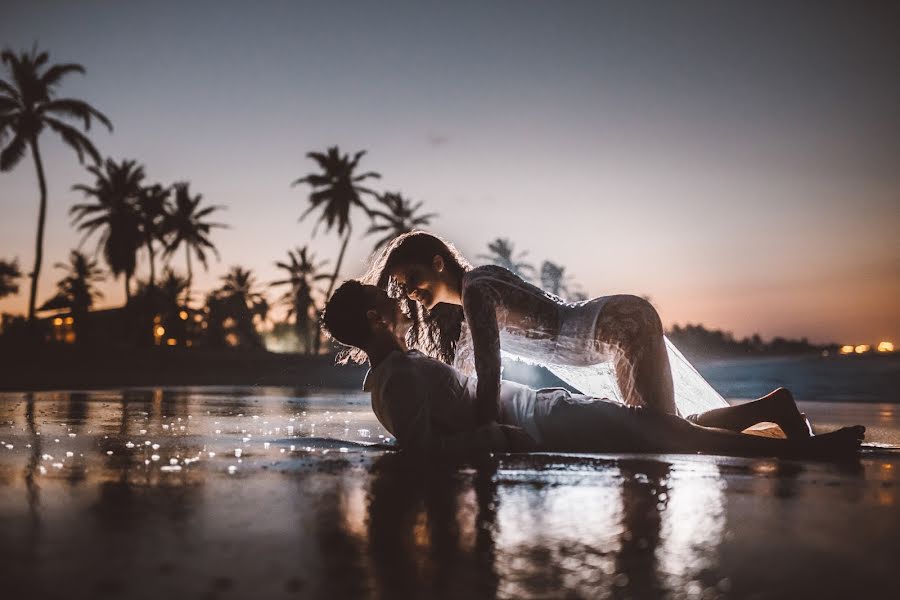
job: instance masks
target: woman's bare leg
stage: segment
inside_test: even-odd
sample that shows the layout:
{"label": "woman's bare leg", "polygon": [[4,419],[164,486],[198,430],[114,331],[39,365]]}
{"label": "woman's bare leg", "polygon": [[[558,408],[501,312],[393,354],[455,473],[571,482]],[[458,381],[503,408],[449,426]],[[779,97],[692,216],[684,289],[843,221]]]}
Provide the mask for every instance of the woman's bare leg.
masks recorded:
{"label": "woman's bare leg", "polygon": [[654,411],[673,415],[677,414],[674,396],[674,388],[661,320],[658,314],[649,302],[642,298],[630,295],[617,295],[609,298],[601,310],[598,319],[596,331],[597,341],[612,349],[612,357],[617,379],[625,405],[645,407]]}
{"label": "woman's bare leg", "polygon": [[[596,330],[597,341],[611,349],[617,381],[626,405],[645,408],[659,413],[678,415],[674,395],[674,385],[661,321],[657,312],[649,302],[642,298],[630,295],[618,295],[608,298],[599,315]],[[737,432],[762,422],[775,422],[789,438],[810,437],[808,422],[798,409],[789,391],[781,387],[764,397],[742,405],[715,409],[690,418],[691,422],[702,426],[719,428]]]}
{"label": "woman's bare leg", "polygon": [[784,432],[787,437],[793,439],[811,436],[807,420],[797,407],[789,390],[781,387],[762,398],[740,405],[715,409],[688,417],[691,422],[701,426],[725,429],[738,432],[763,422],[772,422],[777,424]]}
{"label": "woman's bare leg", "polygon": [[685,451],[696,451],[705,453],[731,455],[821,457],[845,456],[855,452],[864,438],[865,427],[859,425],[840,429],[823,435],[798,439],[776,439],[738,433],[728,430],[698,426],[677,417],[664,416],[671,422],[663,425],[662,429],[672,428],[670,433],[678,439],[678,443],[686,444],[681,449]]}

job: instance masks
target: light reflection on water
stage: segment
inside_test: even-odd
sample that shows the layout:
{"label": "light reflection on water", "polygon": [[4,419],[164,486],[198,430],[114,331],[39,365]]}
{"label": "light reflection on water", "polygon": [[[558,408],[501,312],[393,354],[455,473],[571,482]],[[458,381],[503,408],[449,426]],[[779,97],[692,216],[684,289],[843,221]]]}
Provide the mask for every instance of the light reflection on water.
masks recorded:
{"label": "light reflection on water", "polygon": [[[200,595],[230,591],[239,596],[433,597],[726,597],[750,561],[728,562],[733,538],[753,541],[756,530],[783,524],[786,514],[799,531],[822,491],[810,483],[825,480],[835,499],[827,514],[854,506],[875,507],[889,526],[897,524],[894,462],[872,461],[844,470],[767,460],[715,460],[704,457],[574,456],[548,455],[496,457],[463,468],[419,465],[398,454],[362,447],[387,435],[374,418],[364,394],[312,394],[305,390],[224,388],[215,390],[168,389],[0,395],[0,521],[5,527],[0,563],[11,567],[9,589],[51,589],[54,581],[69,580],[68,597],[119,597],[137,581],[155,594]],[[751,531],[743,531],[746,514],[757,514]]]}

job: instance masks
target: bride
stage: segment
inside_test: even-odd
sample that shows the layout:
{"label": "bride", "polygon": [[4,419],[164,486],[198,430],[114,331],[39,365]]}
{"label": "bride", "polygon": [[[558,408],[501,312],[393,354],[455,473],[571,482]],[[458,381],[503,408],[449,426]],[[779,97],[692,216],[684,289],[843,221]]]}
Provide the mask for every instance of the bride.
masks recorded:
{"label": "bride", "polygon": [[572,304],[542,290],[498,265],[473,267],[450,243],[422,230],[397,236],[371,265],[362,282],[374,284],[403,299],[404,309],[413,320],[408,346],[477,376],[477,408],[481,422],[496,419],[501,375],[501,355],[544,366],[580,392],[662,412],[684,416],[700,425],[740,431],[760,421],[775,421],[788,437],[809,436],[809,425],[787,390],[780,388],[756,402],[731,408],[664,336],[660,317],[648,301],[633,295],[611,295]]}

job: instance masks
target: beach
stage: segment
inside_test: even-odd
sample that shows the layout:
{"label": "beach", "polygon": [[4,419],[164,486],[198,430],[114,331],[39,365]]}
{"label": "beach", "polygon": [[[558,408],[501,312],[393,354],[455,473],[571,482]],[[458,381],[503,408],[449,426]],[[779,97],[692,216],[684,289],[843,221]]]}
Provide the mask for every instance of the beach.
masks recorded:
{"label": "beach", "polygon": [[900,451],[882,447],[900,441],[900,411],[891,403],[801,403],[820,431],[856,422],[869,426],[868,443],[857,460],[839,463],[685,455],[496,455],[476,464],[421,466],[392,451],[367,446],[387,440],[363,393],[271,387],[135,388],[102,391],[2,393],[0,402],[0,528],[4,533],[0,554],[5,590],[11,598],[294,598],[298,597],[487,598],[741,598],[856,597],[864,586],[871,597],[897,597],[900,587],[895,570],[900,551]]}

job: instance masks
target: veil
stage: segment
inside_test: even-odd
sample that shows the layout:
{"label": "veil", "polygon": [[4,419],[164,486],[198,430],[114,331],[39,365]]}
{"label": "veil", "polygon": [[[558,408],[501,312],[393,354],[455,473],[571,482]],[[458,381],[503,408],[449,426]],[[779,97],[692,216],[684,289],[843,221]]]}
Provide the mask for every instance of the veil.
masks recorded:
{"label": "veil", "polygon": [[[604,323],[609,335],[641,335],[641,331],[650,331],[654,322],[640,305],[633,305],[627,295],[602,297],[571,303],[528,282],[503,267],[487,265],[467,271],[462,289],[470,295],[479,290],[468,309],[481,319],[497,319],[501,357],[544,367],[570,386],[584,394],[624,403],[609,352],[613,349],[610,345],[596,338],[596,330],[611,299],[622,298],[608,317],[616,322]],[[664,336],[673,382],[676,409],[681,417],[730,406],[690,363],[668,338]],[[474,341],[469,326],[465,322],[461,327],[453,364],[465,372],[474,370]],[[630,322],[643,323],[626,327]],[[643,339],[637,338],[632,342],[640,343]]]}
{"label": "veil", "polygon": [[[673,378],[676,408],[681,416],[701,413],[712,409],[730,406],[723,398],[703,377],[666,336],[665,341]],[[562,381],[586,395],[612,400],[623,403],[612,362],[603,362],[594,365],[586,366],[575,366],[552,364],[541,364]],[[514,359],[534,364],[534,360],[503,350],[502,354],[505,359]]]}

